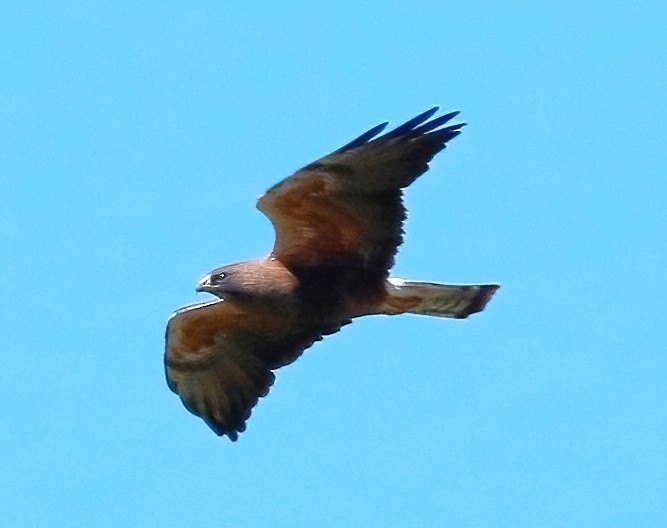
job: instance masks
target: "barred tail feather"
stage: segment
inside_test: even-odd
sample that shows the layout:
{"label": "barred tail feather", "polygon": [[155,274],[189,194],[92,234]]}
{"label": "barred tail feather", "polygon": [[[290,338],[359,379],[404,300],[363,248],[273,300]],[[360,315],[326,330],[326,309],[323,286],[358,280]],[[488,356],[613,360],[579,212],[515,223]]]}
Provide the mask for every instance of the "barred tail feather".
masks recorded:
{"label": "barred tail feather", "polygon": [[482,311],[495,292],[501,286],[495,284],[481,285],[446,285],[434,283],[407,281],[391,277],[387,282],[387,290],[388,296],[380,311],[384,314],[393,315],[405,313],[463,319],[474,313]]}

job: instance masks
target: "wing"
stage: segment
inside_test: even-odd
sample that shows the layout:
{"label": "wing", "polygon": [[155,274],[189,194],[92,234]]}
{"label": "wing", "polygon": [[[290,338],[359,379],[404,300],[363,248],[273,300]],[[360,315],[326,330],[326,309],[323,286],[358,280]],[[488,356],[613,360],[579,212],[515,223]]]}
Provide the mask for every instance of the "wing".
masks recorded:
{"label": "wing", "polygon": [[393,264],[397,248],[402,242],[402,225],[406,215],[402,200],[402,190],[427,170],[429,161],[444,148],[447,142],[459,134],[464,124],[442,127],[459,113],[455,112],[431,119],[438,108],[436,107],[416,117],[386,134],[374,139],[385,127],[386,123],[377,126],[334,152],[307,166],[271,188],[259,199],[257,206],[271,221],[277,233],[272,255],[289,267],[347,266],[372,271],[385,278]]}
{"label": "wing", "polygon": [[169,388],[179,395],[185,407],[192,413],[202,418],[218,436],[226,435],[233,441],[237,440],[238,433],[245,430],[245,423],[260,397],[266,396],[275,378],[273,370],[292,362],[307,348],[322,337],[338,330],[341,326],[293,326],[279,314],[250,310],[228,301],[216,300],[184,308],[173,314],[168,323],[166,334],[165,371]]}

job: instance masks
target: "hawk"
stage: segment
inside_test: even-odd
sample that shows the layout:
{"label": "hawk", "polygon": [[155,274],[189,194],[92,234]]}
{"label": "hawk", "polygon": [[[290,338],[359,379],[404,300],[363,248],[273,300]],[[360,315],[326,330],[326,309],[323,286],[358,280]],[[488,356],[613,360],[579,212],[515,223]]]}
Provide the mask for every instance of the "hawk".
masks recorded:
{"label": "hawk", "polygon": [[274,371],[295,361],[307,348],[363,315],[417,314],[460,319],[482,310],[500,285],[448,285],[391,278],[389,272],[403,237],[403,225],[406,215],[401,192],[429,169],[430,160],[460,133],[465,123],[446,126],[459,112],[434,117],[436,106],[378,138],[388,123],[378,125],[332,153],[312,163],[270,188],[257,202],[257,208],[269,218],[275,228],[275,242],[271,253],[264,259],[223,266],[202,277],[196,291],[212,293],[216,299],[181,308],[170,317],[166,331],[165,371],[168,385],[191,413],[202,418],[217,435],[236,441],[259,398],[266,396],[275,379]]}

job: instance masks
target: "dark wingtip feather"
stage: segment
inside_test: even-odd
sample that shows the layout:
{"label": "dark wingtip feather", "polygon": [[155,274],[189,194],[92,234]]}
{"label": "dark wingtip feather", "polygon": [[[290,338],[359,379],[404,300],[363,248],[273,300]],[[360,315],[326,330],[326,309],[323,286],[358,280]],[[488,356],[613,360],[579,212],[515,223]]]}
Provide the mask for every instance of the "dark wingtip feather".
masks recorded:
{"label": "dark wingtip feather", "polygon": [[458,111],[451,112],[431,120],[428,120],[439,110],[439,106],[435,106],[400,125],[396,128],[381,136],[376,138],[387,126],[388,122],[377,125],[337,150],[335,152],[339,153],[359,147],[373,140],[389,140],[408,135],[411,137],[424,135],[428,133],[435,134],[441,137],[446,141],[456,136],[465,123],[461,123],[440,129],[440,127],[461,113]]}
{"label": "dark wingtip feather", "polygon": [[411,131],[426,121],[438,111],[440,107],[436,106],[413,118],[384,135],[381,139],[390,139],[398,137]]}
{"label": "dark wingtip feather", "polygon": [[[411,132],[415,135],[420,135],[436,129],[444,124],[448,122],[455,117],[460,114],[460,111],[455,111],[450,113],[449,113],[431,120],[416,128]],[[457,125],[452,125],[455,127],[460,127],[465,124],[459,124]]]}
{"label": "dark wingtip feather", "polygon": [[438,129],[431,131],[426,134],[421,136],[427,136],[431,138],[435,138],[440,141],[446,143],[460,134],[461,134],[463,126],[466,126],[466,123],[460,123],[447,127]]}
{"label": "dark wingtip feather", "polygon": [[220,437],[227,436],[231,442],[236,442],[238,439],[238,433],[245,431],[245,424],[243,424],[236,429],[228,427],[208,419],[204,418],[204,421],[215,434]]}
{"label": "dark wingtip feather", "polygon": [[355,148],[362,145],[366,143],[372,139],[384,130],[389,123],[385,122],[374,127],[369,130],[345,145],[338,149],[337,152],[341,152]]}

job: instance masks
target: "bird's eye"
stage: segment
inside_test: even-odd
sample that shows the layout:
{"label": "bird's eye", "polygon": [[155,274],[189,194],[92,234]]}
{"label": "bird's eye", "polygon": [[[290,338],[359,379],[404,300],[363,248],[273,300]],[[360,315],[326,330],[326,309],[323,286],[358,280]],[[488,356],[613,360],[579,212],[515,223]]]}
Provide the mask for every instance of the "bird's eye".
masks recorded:
{"label": "bird's eye", "polygon": [[222,283],[225,277],[225,273],[217,273],[219,274],[212,275],[210,279],[211,286],[212,285],[218,285]]}

